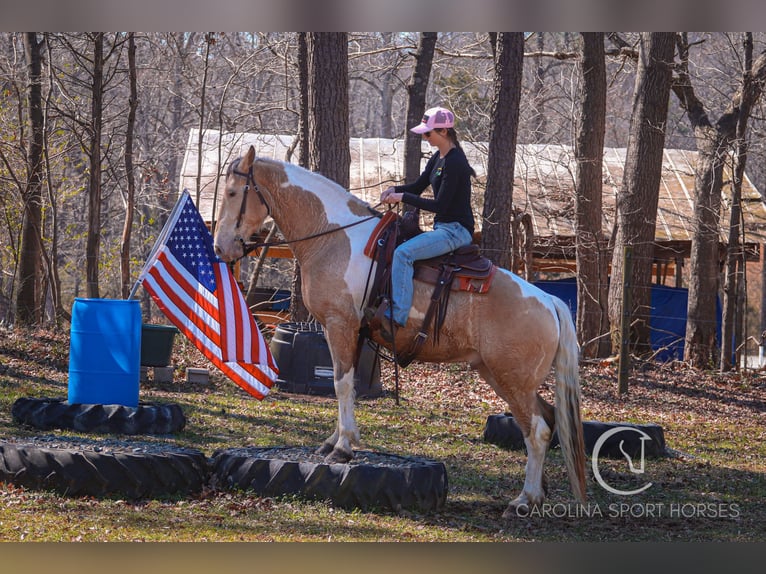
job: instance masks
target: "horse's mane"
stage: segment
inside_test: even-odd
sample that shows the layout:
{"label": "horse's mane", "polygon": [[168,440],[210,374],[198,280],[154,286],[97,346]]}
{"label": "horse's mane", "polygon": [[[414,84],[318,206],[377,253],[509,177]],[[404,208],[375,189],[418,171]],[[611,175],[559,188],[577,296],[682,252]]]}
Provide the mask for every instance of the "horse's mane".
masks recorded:
{"label": "horse's mane", "polygon": [[[324,187],[331,190],[335,193],[344,194],[344,197],[364,208],[375,211],[368,202],[360,198],[333,180],[318,172],[312,171],[301,166],[293,163],[275,159],[263,157],[256,157],[253,163],[259,163],[268,165],[277,168],[282,168],[287,172],[293,171],[315,180]],[[241,157],[231,161],[227,170],[227,176],[240,163]]]}

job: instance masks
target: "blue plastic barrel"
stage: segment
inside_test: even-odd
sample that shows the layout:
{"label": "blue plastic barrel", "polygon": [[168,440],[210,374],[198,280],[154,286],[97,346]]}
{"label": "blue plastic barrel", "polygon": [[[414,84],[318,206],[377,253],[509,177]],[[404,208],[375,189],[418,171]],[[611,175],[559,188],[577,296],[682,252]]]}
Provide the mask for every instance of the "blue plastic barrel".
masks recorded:
{"label": "blue plastic barrel", "polygon": [[77,297],[73,305],[70,338],[68,403],[103,404],[116,404],[132,407],[138,407],[142,318],[139,300],[87,299]]}

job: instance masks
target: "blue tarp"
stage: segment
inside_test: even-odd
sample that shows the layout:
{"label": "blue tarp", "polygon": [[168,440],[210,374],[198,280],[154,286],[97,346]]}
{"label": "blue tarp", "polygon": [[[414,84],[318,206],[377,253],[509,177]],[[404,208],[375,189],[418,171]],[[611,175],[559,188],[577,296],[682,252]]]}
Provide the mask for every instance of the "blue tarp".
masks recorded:
{"label": "blue tarp", "polygon": [[[652,310],[650,318],[650,341],[653,350],[657,351],[656,360],[663,362],[675,359],[683,359],[684,344],[687,314],[688,289],[653,285],[651,299]],[[569,278],[555,281],[540,281],[533,283],[543,290],[560,298],[568,304],[573,317],[576,317],[577,301],[576,278]],[[721,307],[719,302],[716,306],[718,337],[720,341],[721,315]]]}

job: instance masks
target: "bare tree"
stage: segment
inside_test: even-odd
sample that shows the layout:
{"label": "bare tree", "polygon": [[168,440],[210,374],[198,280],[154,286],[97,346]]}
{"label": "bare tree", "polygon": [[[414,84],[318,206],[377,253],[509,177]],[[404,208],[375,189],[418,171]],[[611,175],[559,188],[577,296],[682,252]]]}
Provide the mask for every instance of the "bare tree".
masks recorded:
{"label": "bare tree", "polygon": [[[420,122],[425,111],[427,90],[433,61],[434,50],[438,35],[434,32],[423,32],[420,36],[418,48],[414,56],[416,61],[410,81],[407,86],[407,103],[406,128],[410,128]],[[404,164],[404,178],[405,182],[414,181],[420,174],[422,157],[421,136],[406,129],[405,133]]]}
{"label": "bare tree", "polygon": [[[299,163],[302,167],[309,168],[309,68],[307,32],[299,32],[298,37],[298,56],[297,60],[299,84],[299,122],[298,127]],[[303,300],[301,287],[302,283],[300,265],[295,260],[293,276],[291,283],[291,294],[290,311],[292,319],[296,321],[304,321],[310,316]]]}
{"label": "bare tree", "polygon": [[618,332],[622,313],[624,267],[623,262],[624,247],[629,246],[633,248],[633,272],[631,277],[632,299],[630,340],[638,352],[645,353],[650,350],[649,318],[651,313],[651,291],[655,233],[668,105],[671,83],[675,33],[641,33],[639,42],[638,69],[636,77],[630,135],[622,184],[617,197],[617,227],[612,260],[612,277],[609,290],[609,314],[611,322],[613,351],[618,351],[621,339],[627,339]]}
{"label": "bare tree", "polygon": [[482,217],[482,231],[481,246],[486,255],[498,265],[507,269],[514,269],[517,263],[512,259],[511,244],[511,217],[513,206],[513,185],[523,63],[524,35],[519,32],[504,32],[497,35],[494,82],[486,186]]}
{"label": "bare tree", "polygon": [[98,269],[101,238],[101,174],[102,170],[101,157],[101,143],[103,123],[103,95],[104,53],[104,32],[99,32],[94,34],[91,40],[92,44],[92,66],[90,133],[88,150],[89,164],[88,209],[88,231],[86,247],[86,290],[88,298],[100,298]]}
{"label": "bare tree", "polygon": [[309,81],[308,85],[309,125],[309,156],[310,168],[337,182],[343,187],[348,188],[350,175],[349,120],[348,38],[346,33],[330,33],[312,32],[307,35]]}
{"label": "bare tree", "polygon": [[27,183],[23,193],[24,211],[20,248],[19,281],[16,303],[16,320],[22,325],[32,325],[41,319],[42,296],[40,292],[42,261],[42,195],[44,167],[43,160],[44,127],[42,105],[41,60],[41,42],[38,41],[36,32],[29,32],[24,35],[28,74],[28,109],[31,134],[27,155]]}
{"label": "bare tree", "polygon": [[127,192],[125,200],[125,216],[120,251],[121,283],[122,298],[127,299],[131,291],[130,257],[131,234],[134,216],[135,188],[134,163],[133,153],[134,147],[134,133],[136,112],[138,104],[137,97],[137,80],[135,35],[132,31],[128,36],[128,60],[130,92],[129,101],[129,108],[125,141],[124,159],[127,182]]}
{"label": "bare tree", "polygon": [[[747,159],[747,130],[750,113],[748,106],[744,105],[739,107],[739,115],[737,119],[736,136],[733,144],[732,197],[726,258],[724,271],[722,337],[722,349],[719,368],[723,372],[740,366],[740,347],[743,337],[741,316],[745,314],[739,298],[744,294],[745,272],[745,255],[741,237],[743,229],[742,212],[742,187]],[[752,33],[744,33],[743,46],[744,50],[743,71],[743,93],[749,92],[752,79],[753,51],[753,40]],[[732,353],[727,341],[733,341],[733,349],[736,359],[732,365]]]}
{"label": "bare tree", "polygon": [[[672,87],[688,117],[693,130],[698,156],[695,172],[694,234],[691,249],[689,297],[684,359],[695,367],[704,368],[716,363],[716,299],[718,291],[720,255],[719,250],[719,224],[724,165],[729,151],[737,136],[737,126],[741,124],[742,114],[749,116],[753,107],[760,97],[766,77],[766,51],[753,62],[751,76],[735,93],[721,116],[713,124],[702,101],[698,98],[689,73],[689,57],[690,43],[685,32],[678,36],[679,63],[677,76]],[[730,339],[724,348],[729,352]]]}
{"label": "bare tree", "polygon": [[605,356],[609,351],[609,341],[602,336],[608,331],[607,287],[608,269],[606,242],[602,230],[602,176],[606,113],[606,71],[603,33],[582,33],[583,42],[581,68],[582,80],[580,92],[579,111],[576,127],[575,154],[577,169],[575,187],[576,198],[577,332],[583,357],[591,358]]}
{"label": "bare tree", "polygon": [[[299,55],[298,59],[300,83],[301,119],[299,126],[301,152],[301,164],[328,177],[348,189],[350,175],[348,69],[348,42],[346,33],[300,33],[298,39]],[[293,320],[299,321],[306,320],[309,315],[302,298],[300,268],[296,263],[292,282],[291,313]]]}

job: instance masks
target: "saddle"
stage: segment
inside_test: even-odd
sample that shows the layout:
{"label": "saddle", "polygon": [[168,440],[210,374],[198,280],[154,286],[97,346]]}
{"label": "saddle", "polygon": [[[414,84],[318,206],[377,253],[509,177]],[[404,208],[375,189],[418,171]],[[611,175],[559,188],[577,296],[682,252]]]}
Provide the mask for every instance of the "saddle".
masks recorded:
{"label": "saddle", "polygon": [[[444,322],[451,291],[465,291],[480,294],[488,293],[497,268],[492,262],[481,254],[478,246],[473,243],[441,256],[414,262],[414,278],[434,286],[429,306],[420,329],[405,353],[395,355],[400,366],[405,367],[415,359],[428,335],[433,322],[433,343],[438,344],[439,333]],[[365,247],[365,253],[377,263],[375,275],[369,283],[369,300],[377,306],[385,298],[390,298],[390,277],[393,252],[398,245],[422,232],[418,225],[419,215],[417,210],[409,211],[402,217],[392,210],[388,210],[374,230]],[[362,330],[380,328],[373,322],[363,319]]]}

